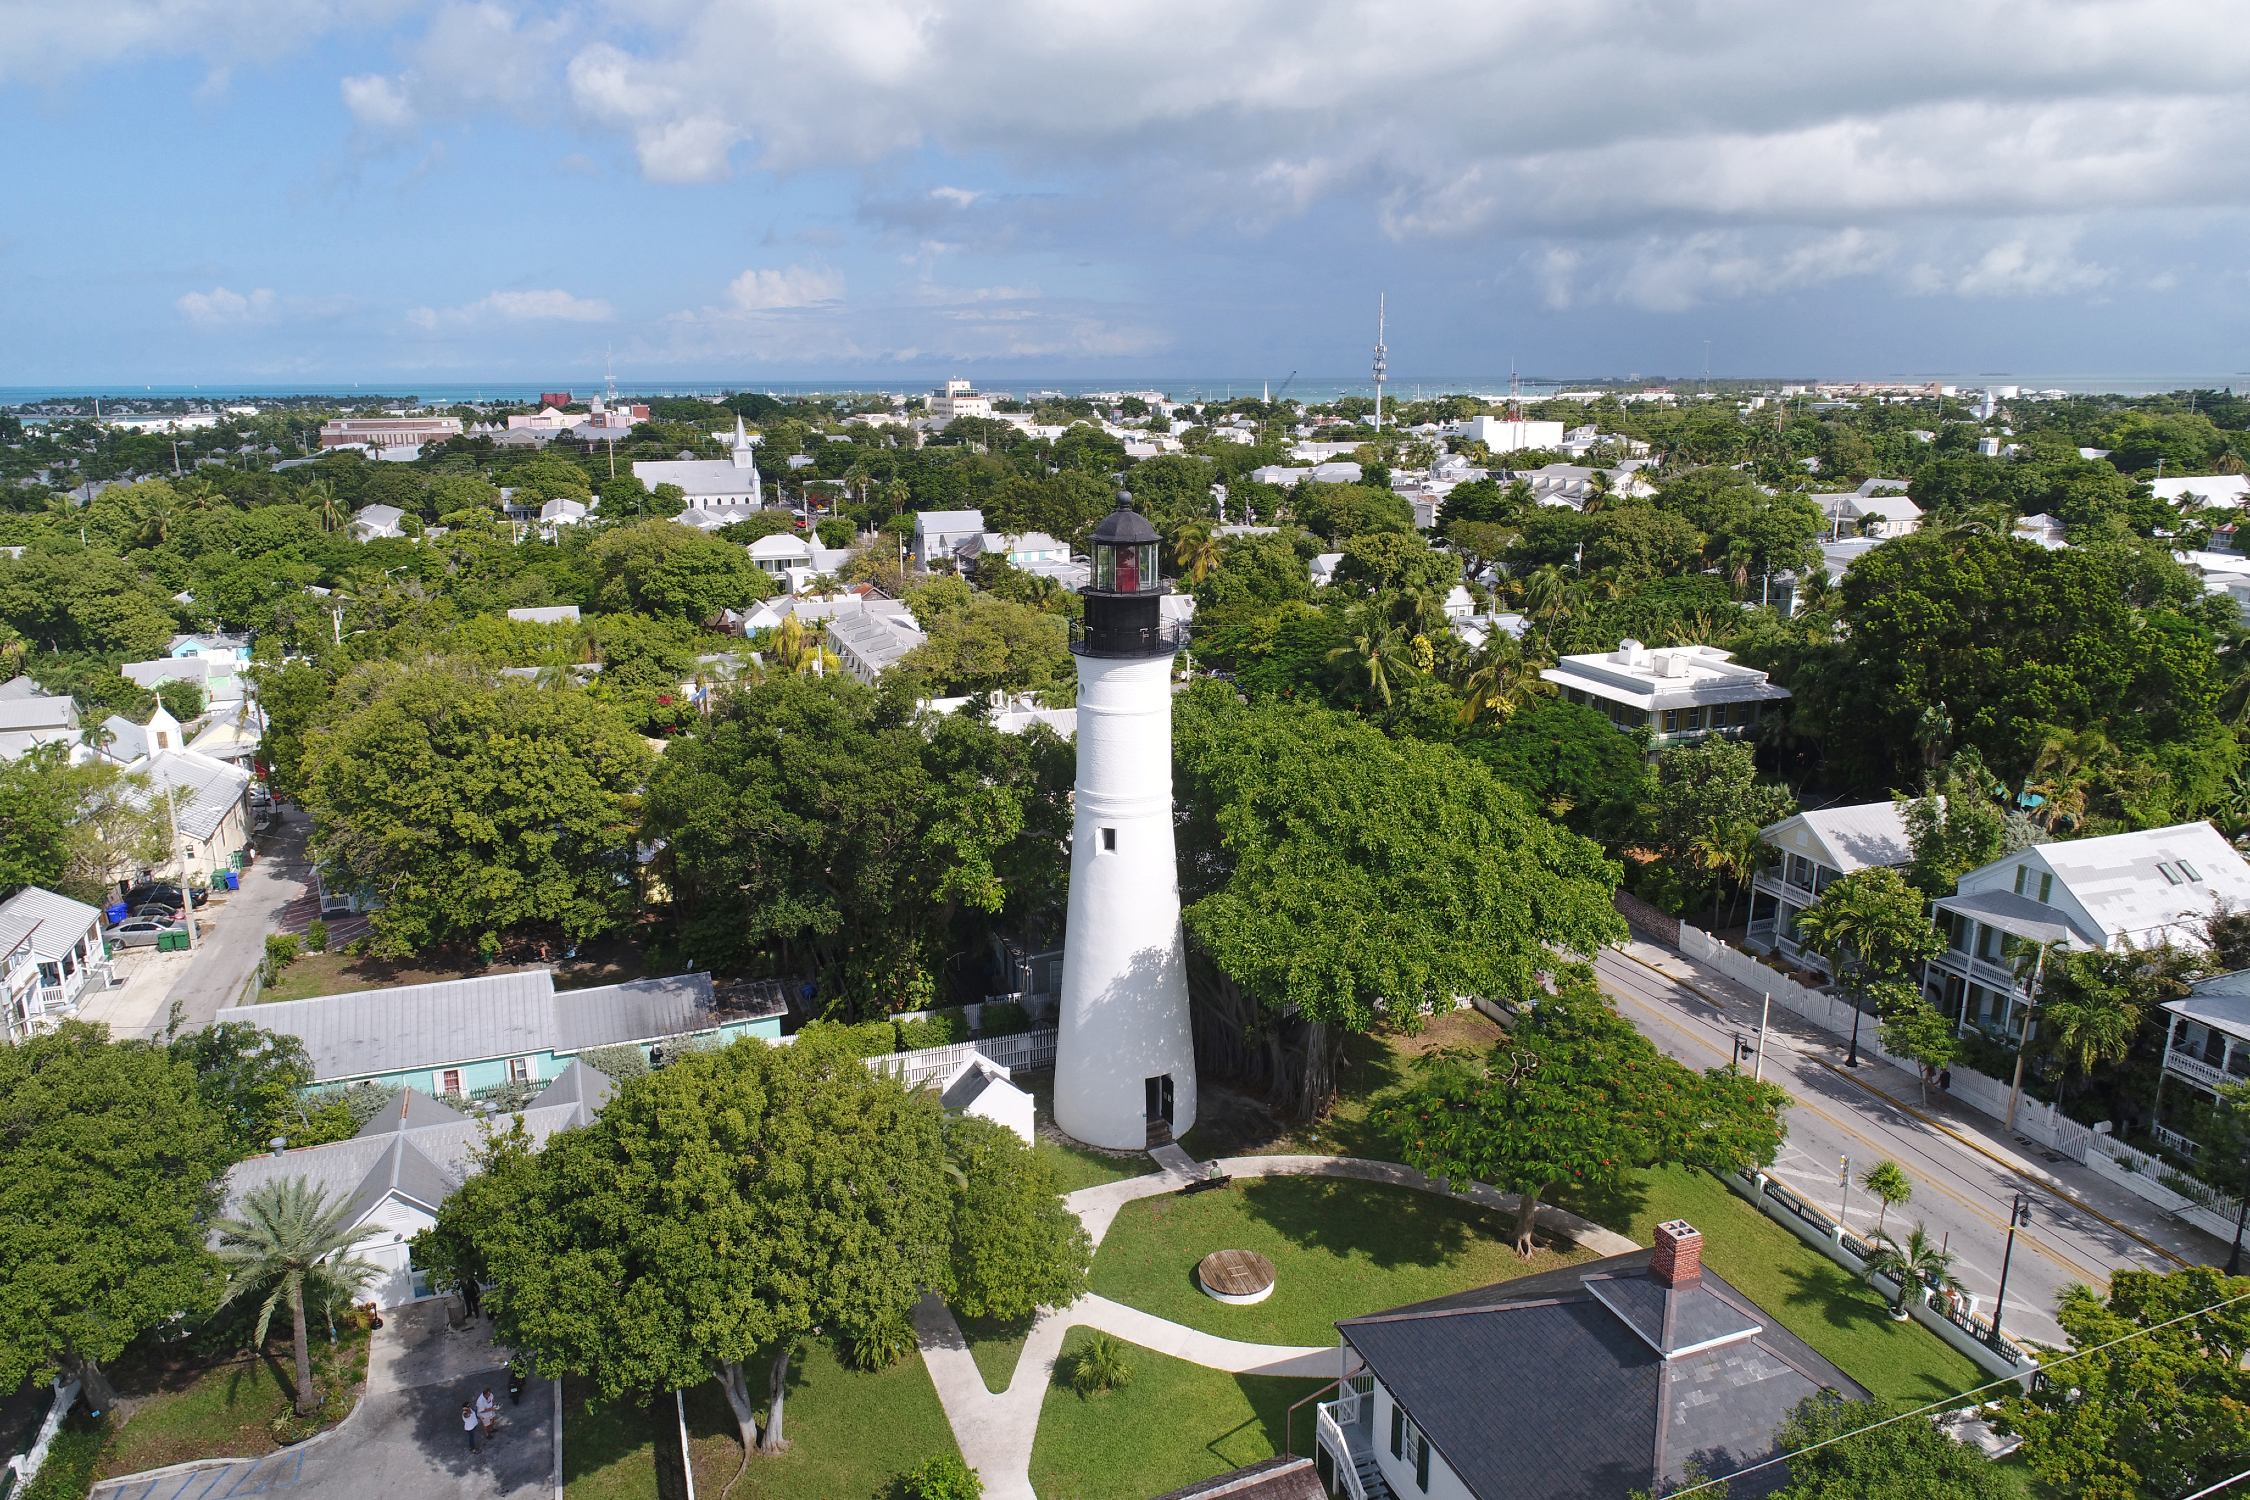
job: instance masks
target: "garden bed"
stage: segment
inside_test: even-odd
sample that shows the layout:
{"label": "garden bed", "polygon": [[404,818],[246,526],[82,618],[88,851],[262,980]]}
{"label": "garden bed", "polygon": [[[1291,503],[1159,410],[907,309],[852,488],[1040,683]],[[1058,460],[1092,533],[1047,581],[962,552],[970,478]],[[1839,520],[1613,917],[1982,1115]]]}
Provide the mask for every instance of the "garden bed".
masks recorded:
{"label": "garden bed", "polygon": [[198,1459],[260,1456],[284,1446],[277,1438],[332,1427],[357,1405],[365,1384],[369,1345],[366,1330],[339,1323],[334,1346],[317,1330],[311,1343],[315,1377],[324,1394],[320,1410],[301,1424],[286,1422],[293,1409],[293,1355],[285,1331],[269,1339],[263,1350],[212,1361],[154,1361],[123,1365],[115,1375],[120,1397],[97,1472],[106,1479]]}

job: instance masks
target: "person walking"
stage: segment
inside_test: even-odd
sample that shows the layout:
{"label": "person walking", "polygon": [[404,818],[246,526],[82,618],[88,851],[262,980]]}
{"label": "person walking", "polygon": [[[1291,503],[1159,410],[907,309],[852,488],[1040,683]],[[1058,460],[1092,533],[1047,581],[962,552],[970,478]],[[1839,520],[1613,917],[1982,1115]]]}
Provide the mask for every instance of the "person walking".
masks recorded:
{"label": "person walking", "polygon": [[469,1450],[473,1455],[479,1448],[480,1421],[473,1404],[464,1404],[460,1410],[461,1423]]}
{"label": "person walking", "polygon": [[492,1389],[488,1387],[471,1403],[486,1442],[490,1442],[496,1436],[498,1403]]}
{"label": "person walking", "polygon": [[1938,1077],[1938,1087],[1941,1094],[1947,1094],[1950,1089],[1951,1076],[1949,1068],[1940,1070]]}

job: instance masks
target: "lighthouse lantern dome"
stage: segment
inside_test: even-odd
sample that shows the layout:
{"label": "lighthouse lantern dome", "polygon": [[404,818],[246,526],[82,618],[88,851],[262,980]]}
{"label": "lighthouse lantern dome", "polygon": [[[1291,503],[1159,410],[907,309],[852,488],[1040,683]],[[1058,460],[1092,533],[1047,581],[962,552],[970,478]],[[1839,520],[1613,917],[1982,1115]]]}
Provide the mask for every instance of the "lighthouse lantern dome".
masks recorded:
{"label": "lighthouse lantern dome", "polygon": [[1118,490],[1116,507],[1091,532],[1089,542],[1092,565],[1091,589],[1098,592],[1131,595],[1162,592],[1159,551],[1160,537],[1153,525],[1139,512],[1128,490]]}

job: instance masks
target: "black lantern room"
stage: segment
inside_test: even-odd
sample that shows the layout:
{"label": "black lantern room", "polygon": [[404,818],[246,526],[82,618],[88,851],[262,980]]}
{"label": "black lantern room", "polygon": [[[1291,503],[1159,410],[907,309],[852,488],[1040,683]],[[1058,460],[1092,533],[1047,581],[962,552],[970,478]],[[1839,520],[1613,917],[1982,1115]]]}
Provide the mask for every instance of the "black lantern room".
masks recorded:
{"label": "black lantern room", "polygon": [[1178,645],[1162,624],[1160,599],[1166,591],[1160,570],[1160,537],[1153,525],[1138,511],[1128,491],[1118,491],[1116,508],[1093,529],[1089,541],[1092,564],[1092,582],[1083,590],[1084,622],[1073,638],[1073,649],[1083,655],[1106,657],[1169,656]]}

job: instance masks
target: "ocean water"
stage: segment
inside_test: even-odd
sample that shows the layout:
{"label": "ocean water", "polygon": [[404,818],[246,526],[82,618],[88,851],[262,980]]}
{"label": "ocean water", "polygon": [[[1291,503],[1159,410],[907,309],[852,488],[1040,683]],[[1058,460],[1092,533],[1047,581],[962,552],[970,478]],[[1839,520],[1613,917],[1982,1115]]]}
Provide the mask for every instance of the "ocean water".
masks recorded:
{"label": "ocean water", "polygon": [[[441,405],[494,401],[529,402],[548,390],[567,389],[583,402],[600,388],[563,381],[417,382],[409,379],[275,384],[223,383],[202,384],[0,386],[0,408],[47,400],[190,400],[216,403],[288,396],[331,396],[355,402],[385,397]],[[1728,385],[1858,381],[1877,383],[1943,383],[1971,390],[1994,384],[2084,394],[2145,395],[2179,390],[2250,388],[2250,371],[2223,373],[2058,374],[2033,372],[1957,371],[1713,376]],[[978,379],[981,391],[1011,396],[1157,390],[1177,399],[1208,401],[1261,395],[1272,383],[1260,377],[1175,376],[1053,377],[1032,374]],[[748,391],[783,396],[855,394],[917,395],[939,383],[927,378],[841,377],[816,380],[696,380],[619,382],[619,397],[722,396]],[[1493,399],[1508,393],[1511,377],[1502,374],[1395,376],[1385,387],[1391,401],[1460,393]],[[1558,390],[1601,384],[1667,384],[1682,391],[1695,388],[1697,376],[1583,375],[1520,377],[1520,393],[1531,400]],[[1313,402],[1373,394],[1372,382],[1363,376],[1298,378],[1288,383],[1287,395]]]}

